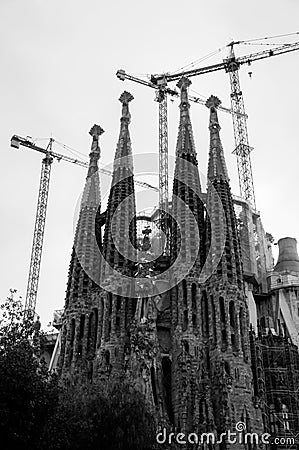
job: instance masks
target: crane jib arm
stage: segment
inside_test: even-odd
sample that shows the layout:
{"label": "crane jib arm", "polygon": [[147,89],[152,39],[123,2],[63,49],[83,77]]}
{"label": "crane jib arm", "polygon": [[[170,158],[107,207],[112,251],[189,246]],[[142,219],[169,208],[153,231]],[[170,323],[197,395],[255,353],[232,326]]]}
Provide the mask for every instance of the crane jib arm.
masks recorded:
{"label": "crane jib arm", "polygon": [[225,59],[222,63],[212,65],[178,73],[172,74],[151,75],[151,82],[157,86],[161,80],[164,79],[169,82],[174,81],[179,79],[183,76],[190,77],[202,74],[209,73],[224,69],[226,72],[230,72],[238,70],[239,66],[245,64],[249,64],[255,61],[282,54],[291,52],[299,49],[299,41],[291,44],[286,44],[275,48],[254,53],[236,58],[234,57]]}

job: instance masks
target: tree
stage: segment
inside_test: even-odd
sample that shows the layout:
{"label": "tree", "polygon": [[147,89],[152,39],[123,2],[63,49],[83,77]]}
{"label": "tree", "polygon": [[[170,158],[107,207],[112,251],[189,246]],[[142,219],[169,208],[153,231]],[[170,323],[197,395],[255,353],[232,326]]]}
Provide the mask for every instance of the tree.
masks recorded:
{"label": "tree", "polygon": [[21,300],[15,300],[15,291],[11,290],[10,297],[0,307],[0,423],[1,449],[8,450],[95,450],[152,450],[156,448],[155,439],[156,434],[154,418],[143,396],[126,377],[110,375],[109,379],[96,380],[92,383],[79,377],[72,375],[60,379],[54,374],[49,373],[46,366],[39,357],[43,343],[43,334],[32,320],[23,313]]}
{"label": "tree", "polygon": [[40,427],[46,422],[53,408],[53,399],[58,393],[56,376],[49,374],[43,362],[39,360],[38,355],[42,341],[42,334],[33,322],[29,318],[24,316],[21,300],[14,299],[16,291],[11,290],[10,295],[0,308],[0,421],[1,447],[7,449],[33,449],[38,436]]}
{"label": "tree", "polygon": [[42,440],[45,444],[40,448],[46,450],[80,450],[92,450],[96,449],[107,450],[154,450],[155,446],[155,425],[153,417],[142,394],[134,388],[133,384],[121,376],[107,379],[92,384],[65,382],[61,387],[59,402],[56,412],[47,424]]}

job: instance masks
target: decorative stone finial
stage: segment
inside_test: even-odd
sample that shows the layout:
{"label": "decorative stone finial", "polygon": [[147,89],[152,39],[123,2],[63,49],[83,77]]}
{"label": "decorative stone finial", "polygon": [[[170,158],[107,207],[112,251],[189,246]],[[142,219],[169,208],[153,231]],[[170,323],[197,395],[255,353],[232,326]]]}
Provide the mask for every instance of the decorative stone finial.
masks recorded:
{"label": "decorative stone finial", "polygon": [[207,108],[211,109],[212,107],[217,108],[220,106],[221,102],[219,98],[213,95],[211,95],[206,102],[206,104],[205,104]]}
{"label": "decorative stone finial", "polygon": [[126,91],[124,91],[121,95],[119,99],[120,102],[124,105],[128,105],[130,101],[132,101],[134,98],[132,94]]}
{"label": "decorative stone finial", "polygon": [[187,88],[191,85],[191,81],[187,78],[186,77],[182,77],[177,84],[177,86],[181,91],[181,101],[180,105],[181,115],[181,120],[186,120],[188,116],[188,111],[190,107]]}
{"label": "decorative stone finial", "polygon": [[104,133],[104,130],[98,125],[94,124],[90,130],[89,133],[92,137],[91,151],[90,155],[91,161],[94,157],[96,153],[97,156],[97,160],[100,156],[100,149],[98,144],[99,138],[100,135]]}
{"label": "decorative stone finial", "polygon": [[94,139],[97,139],[100,135],[104,133],[104,130],[98,125],[94,124],[90,130],[89,133]]}
{"label": "decorative stone finial", "polygon": [[183,88],[187,89],[192,83],[188,78],[183,76],[179,81],[177,84],[177,87],[182,90]]}
{"label": "decorative stone finial", "polygon": [[131,115],[130,114],[128,105],[130,101],[132,101],[134,98],[132,94],[126,91],[124,91],[121,95],[119,99],[119,100],[122,104],[122,114],[121,119],[120,119],[123,124],[129,124],[130,122]]}

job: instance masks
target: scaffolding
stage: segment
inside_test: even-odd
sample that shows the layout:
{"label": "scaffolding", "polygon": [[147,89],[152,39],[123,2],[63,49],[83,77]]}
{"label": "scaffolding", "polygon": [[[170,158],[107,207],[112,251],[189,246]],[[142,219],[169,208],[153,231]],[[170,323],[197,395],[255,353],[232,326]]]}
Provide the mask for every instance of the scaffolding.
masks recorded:
{"label": "scaffolding", "polygon": [[271,439],[278,438],[286,444],[272,444],[271,448],[275,449],[286,448],[299,449],[299,356],[298,349],[290,340],[285,333],[281,329],[279,335],[275,335],[259,326],[258,338],[256,338],[254,333],[251,329],[251,345],[252,365],[254,380],[254,393],[263,411],[263,415],[265,430],[271,435]]}

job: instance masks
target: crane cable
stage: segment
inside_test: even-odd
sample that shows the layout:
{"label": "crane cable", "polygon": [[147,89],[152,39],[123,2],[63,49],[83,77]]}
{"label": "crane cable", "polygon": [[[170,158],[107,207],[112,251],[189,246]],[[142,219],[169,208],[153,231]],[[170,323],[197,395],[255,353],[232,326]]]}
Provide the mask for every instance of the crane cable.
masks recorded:
{"label": "crane cable", "polygon": [[169,73],[173,75],[177,72],[179,72],[183,71],[189,67],[193,67],[199,63],[208,59],[214,56],[222,51],[227,47],[225,46],[222,47],[204,56],[203,57],[188,64],[175,70],[172,72]]}
{"label": "crane cable", "polygon": [[[250,40],[238,41],[238,43],[242,43],[243,44],[252,42],[265,40],[277,38],[292,36],[297,35],[299,34],[299,32],[294,32],[296,33],[291,33],[278,35],[267,37],[251,39]],[[288,44],[282,44],[283,45],[290,45]],[[272,44],[272,45],[276,45],[276,44]],[[280,44],[278,44],[278,45],[282,45]]]}

